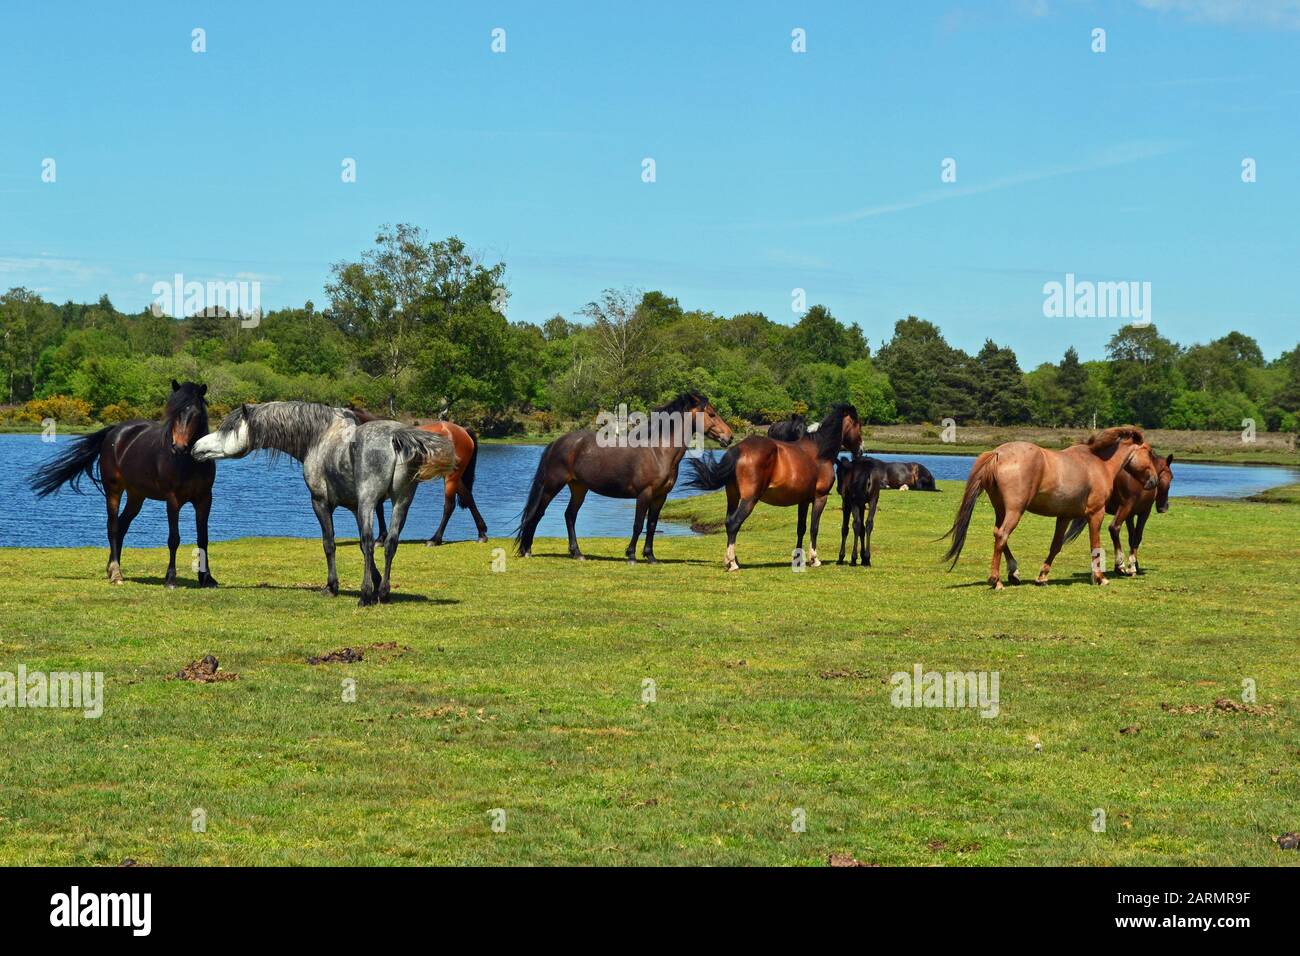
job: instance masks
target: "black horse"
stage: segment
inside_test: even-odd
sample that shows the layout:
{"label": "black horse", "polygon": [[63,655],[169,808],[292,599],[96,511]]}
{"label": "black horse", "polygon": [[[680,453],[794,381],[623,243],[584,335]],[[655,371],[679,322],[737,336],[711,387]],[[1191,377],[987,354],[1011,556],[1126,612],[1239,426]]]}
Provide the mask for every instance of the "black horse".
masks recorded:
{"label": "black horse", "polygon": [[925,466],[915,462],[887,462],[872,458],[865,458],[873,468],[878,468],[881,472],[883,480],[882,487],[905,490],[938,491],[932,474]]}
{"label": "black horse", "polygon": [[[179,512],[184,503],[192,503],[195,513],[197,544],[196,562],[200,587],[217,587],[208,566],[208,524],[216,465],[197,462],[190,455],[191,446],[208,433],[206,385],[173,382],[163,422],[132,420],[74,439],[68,448],[31,474],[30,483],[38,497],[45,497],[69,483],[80,494],[80,479],[87,476],[105,495],[109,546],[108,577],[111,584],[124,584],[120,563],[123,540],[146,499],[163,500],[167,506],[170,558],[165,581],[167,588],[176,587],[176,553],[180,543]],[[119,516],[120,498],[125,491],[127,501]]]}
{"label": "black horse", "polygon": [[[783,420],[772,424],[767,431],[767,437],[777,440],[792,442],[800,440],[809,432],[809,426],[804,416],[796,414],[789,419]],[[811,428],[814,432],[818,426],[814,424]]]}
{"label": "black horse", "polygon": [[692,390],[653,411],[646,434],[614,435],[588,430],[570,432],[548,445],[541,456],[516,535],[517,553],[529,558],[536,528],[552,498],[567,484],[571,497],[565,513],[570,557],[582,559],[576,536],[576,517],[588,491],[607,497],[636,499],[633,534],[625,554],[629,561],[635,561],[636,547],[644,522],[647,530],[643,556],[647,562],[654,563],[653,540],[660,510],[676,481],[681,460],[689,446],[690,435],[707,435],[726,447],[732,440],[732,431],[706,397]]}
{"label": "black horse", "polygon": [[870,566],[870,543],[880,492],[885,482],[885,463],[865,456],[854,459],[837,458],[836,463],[836,486],[842,500],[843,515],[840,550],[837,564],[844,564],[847,539],[852,518],[854,537],[850,566],[857,565],[860,544],[863,568]]}

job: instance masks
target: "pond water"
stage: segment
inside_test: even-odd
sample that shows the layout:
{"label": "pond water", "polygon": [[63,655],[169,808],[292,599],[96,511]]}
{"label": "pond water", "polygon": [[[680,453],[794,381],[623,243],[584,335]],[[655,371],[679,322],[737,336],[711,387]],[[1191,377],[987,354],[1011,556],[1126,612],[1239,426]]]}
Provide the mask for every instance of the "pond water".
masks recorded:
{"label": "pond water", "polygon": [[[89,492],[81,496],[67,491],[38,500],[27,487],[27,477],[33,468],[65,445],[66,435],[54,444],[44,443],[39,435],[0,435],[0,546],[105,546],[105,512],[102,496],[87,481],[81,486]],[[319,537],[319,528],[297,463],[289,459],[252,458],[218,463],[209,535],[214,542],[249,536]],[[512,534],[542,450],[542,445],[484,445],[480,447],[475,486],[477,502],[493,537]],[[1172,496],[1242,497],[1273,486],[1300,481],[1300,470],[1285,468],[1175,463]],[[634,507],[630,501],[603,498],[589,494],[577,520],[580,536],[626,538],[630,533]],[[433,480],[419,490],[404,529],[403,540],[418,541],[431,535],[442,513],[442,482]],[[164,504],[150,500],[133,523],[127,545],[162,547],[167,535]],[[920,461],[939,479],[965,480],[974,458],[970,456],[879,454],[881,459]],[[565,490],[552,502],[538,529],[538,536],[565,536],[563,513],[568,496]],[[474,539],[474,524],[467,510],[456,509],[444,537],[449,541]],[[355,522],[347,511],[336,512],[336,528],[340,538],[355,538]],[[193,512],[187,507],[181,517],[182,540],[194,542]],[[658,535],[691,534],[685,525],[661,521]],[[677,498],[695,494],[678,486],[669,497]]]}

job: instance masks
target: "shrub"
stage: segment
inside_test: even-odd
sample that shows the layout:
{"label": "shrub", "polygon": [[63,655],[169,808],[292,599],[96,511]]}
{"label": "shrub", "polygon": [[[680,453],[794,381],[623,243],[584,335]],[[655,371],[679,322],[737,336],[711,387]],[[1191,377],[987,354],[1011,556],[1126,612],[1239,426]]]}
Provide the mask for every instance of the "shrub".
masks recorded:
{"label": "shrub", "polygon": [[87,400],[61,395],[57,395],[52,397],[30,400],[23,407],[23,415],[26,420],[36,423],[42,422],[49,417],[62,425],[84,425],[90,423],[92,406]]}

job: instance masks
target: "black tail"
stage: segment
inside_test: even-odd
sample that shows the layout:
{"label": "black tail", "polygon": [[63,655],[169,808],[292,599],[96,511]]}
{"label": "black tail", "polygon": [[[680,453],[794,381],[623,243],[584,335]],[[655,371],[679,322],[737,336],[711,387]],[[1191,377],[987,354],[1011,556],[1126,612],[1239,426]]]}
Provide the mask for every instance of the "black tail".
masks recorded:
{"label": "black tail", "polygon": [[515,534],[516,554],[523,555],[531,551],[535,529],[544,511],[541,501],[544,494],[544,482],[550,456],[554,443],[545,448],[538,464],[530,489],[526,504],[521,514],[520,521]]}
{"label": "black tail", "polygon": [[951,561],[949,571],[955,566],[963,547],[976,502],[985,489],[989,477],[986,473],[990,465],[996,461],[996,451],[982,453],[976,460],[968,477],[962,498],[953,525],[943,537],[952,537],[952,542],[942,560]]}
{"label": "black tail", "polygon": [[102,492],[102,483],[94,471],[100,455],[102,446],[108,434],[115,426],[110,426],[90,434],[84,435],[74,440],[71,445],[47,463],[33,471],[29,479],[30,486],[38,497],[44,497],[58,490],[66,483],[70,483],[74,491],[81,493],[80,482],[84,475]]}
{"label": "black tail", "polygon": [[1068,528],[1062,542],[1062,546],[1071,542],[1088,526],[1087,518],[1076,518]]}
{"label": "black tail", "polygon": [[478,445],[477,435],[471,428],[465,428],[473,444],[469,460],[460,478],[457,493],[457,502],[459,507],[463,509],[468,508],[472,500],[472,491],[476,468]]}
{"label": "black tail", "polygon": [[734,477],[739,452],[736,447],[725,453],[720,459],[702,456],[689,459],[688,464],[691,473],[684,486],[707,491],[712,491],[725,487]]}

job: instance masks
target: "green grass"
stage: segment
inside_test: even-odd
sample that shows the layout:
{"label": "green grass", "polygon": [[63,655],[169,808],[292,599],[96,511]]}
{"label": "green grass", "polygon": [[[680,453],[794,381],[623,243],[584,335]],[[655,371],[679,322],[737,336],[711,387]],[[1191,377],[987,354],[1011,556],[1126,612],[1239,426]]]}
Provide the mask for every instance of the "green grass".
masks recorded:
{"label": "green grass", "polygon": [[1296,483],[1272,488],[1250,496],[1249,500],[1253,502],[1285,504],[1300,504],[1300,483]]}
{"label": "green grass", "polygon": [[[318,541],[251,539],[212,546],[219,591],[160,587],[166,553],[129,538],[123,587],[105,583],[103,550],[0,550],[0,670],[104,670],[105,714],[95,721],[70,711],[0,709],[0,864],[343,864],[823,864],[832,851],[888,864],[1300,864],[1271,839],[1300,825],[1300,708],[1295,697],[1297,512],[1291,505],[1180,500],[1148,525],[1143,577],[1089,586],[1087,543],[1074,542],[1059,559],[1051,587],[985,588],[992,509],[981,503],[964,560],[948,575],[937,562],[959,487],[943,481],[943,494],[885,492],[878,517],[873,568],[789,569],[795,510],[760,506],[740,536],[741,573],[723,573],[721,536],[660,539],[660,566],[626,565],[621,540],[585,540],[586,563],[562,559],[560,541],[538,541],[538,557],[491,571],[492,544],[404,545],[396,560],[396,603],[366,610],[354,604],[360,565],[355,544],[339,549],[345,595],[331,601],[314,593],[325,575]],[[987,720],[971,710],[893,708],[888,678],[919,663],[926,670],[999,671],[1000,716]],[[1160,707],[1239,698],[1246,677],[1270,713],[1170,714]],[[362,663],[308,666],[307,655],[390,640],[411,649],[397,657],[369,652]],[[208,652],[240,680],[203,686],[162,678]],[[1052,522],[1028,516],[1012,543],[1031,574],[1046,550]],[[672,506],[678,518],[717,521],[723,505],[716,495]],[[838,511],[827,510],[821,557],[838,551]],[[207,833],[191,832],[192,809],[207,811]],[[491,831],[490,809],[506,809],[506,832]],[[1094,807],[1107,811],[1106,832],[1091,831]],[[793,809],[806,811],[807,832],[791,832]],[[642,679],[656,681],[657,701],[642,703]],[[341,700],[345,677],[356,678],[356,703]]]}

